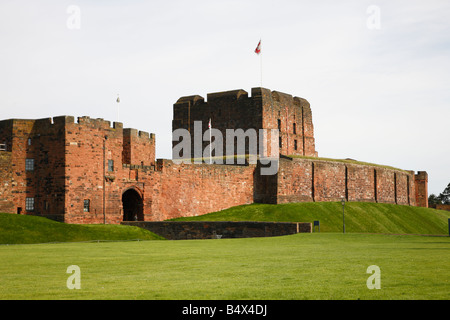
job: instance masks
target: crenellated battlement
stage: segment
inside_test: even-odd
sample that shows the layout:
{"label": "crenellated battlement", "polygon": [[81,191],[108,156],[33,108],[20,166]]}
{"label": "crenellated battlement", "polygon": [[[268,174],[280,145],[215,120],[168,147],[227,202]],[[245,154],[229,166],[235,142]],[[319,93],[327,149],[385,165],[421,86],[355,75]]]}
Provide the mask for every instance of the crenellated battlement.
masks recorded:
{"label": "crenellated battlement", "polygon": [[124,129],[123,130],[123,136],[126,137],[132,137],[150,140],[155,140],[155,134],[146,132],[144,131],[140,131],[136,129],[130,128],[126,128]]}
{"label": "crenellated battlement", "polygon": [[[113,122],[113,124],[111,127],[111,121],[104,120],[103,118],[91,118],[88,116],[77,117],[77,123],[80,125],[87,125],[87,126],[96,128],[101,129],[119,129],[119,130],[123,129],[123,123],[119,122]],[[67,117],[70,118],[74,118],[72,117]],[[72,122],[69,123],[73,123],[73,120]],[[68,123],[70,122],[65,122]]]}

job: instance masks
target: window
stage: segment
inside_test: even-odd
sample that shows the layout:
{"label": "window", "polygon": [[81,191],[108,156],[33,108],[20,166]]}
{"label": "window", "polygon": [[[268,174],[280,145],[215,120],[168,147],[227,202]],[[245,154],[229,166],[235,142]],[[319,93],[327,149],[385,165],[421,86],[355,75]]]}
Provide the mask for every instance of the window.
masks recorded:
{"label": "window", "polygon": [[108,160],[108,171],[110,172],[114,171],[114,161],[112,160]]}
{"label": "window", "polygon": [[294,140],[294,150],[297,150],[297,140]]}
{"label": "window", "polygon": [[296,134],[296,123],[293,123],[293,134]]}
{"label": "window", "polygon": [[25,205],[26,211],[34,211],[34,201],[35,199],[31,197],[27,197],[26,199],[26,203]]}
{"label": "window", "polygon": [[34,159],[26,159],[25,162],[25,167],[26,171],[33,171],[34,169]]}
{"label": "window", "polygon": [[277,120],[278,128],[280,131],[281,129],[281,120],[279,119]]}
{"label": "window", "polygon": [[47,211],[49,210],[49,202],[46,200],[44,200],[44,210]]}
{"label": "window", "polygon": [[282,139],[283,138],[279,137],[279,148],[282,148]]}
{"label": "window", "polygon": [[31,138],[28,138],[27,142],[30,147],[31,144]]}
{"label": "window", "polygon": [[90,201],[89,199],[85,199],[84,202],[84,207],[83,211],[86,212],[90,212]]}

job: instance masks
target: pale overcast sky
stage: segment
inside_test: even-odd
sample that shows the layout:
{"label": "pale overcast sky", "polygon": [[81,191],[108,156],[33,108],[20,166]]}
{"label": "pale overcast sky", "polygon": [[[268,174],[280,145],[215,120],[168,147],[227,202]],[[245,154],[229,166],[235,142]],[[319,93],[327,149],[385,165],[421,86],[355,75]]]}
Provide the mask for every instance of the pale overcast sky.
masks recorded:
{"label": "pale overcast sky", "polygon": [[0,4],[0,119],[19,118],[43,118],[61,115],[83,116],[118,121],[116,94],[120,93],[120,120],[125,126],[157,134],[157,158],[171,158],[171,132],[172,106],[180,96],[199,94],[206,98],[207,93],[238,89],[243,89],[250,93],[252,88],[260,86],[260,60],[253,50],[262,38],[263,87],[305,98],[311,103],[317,148],[321,157],[350,158],[417,171],[426,170],[429,175],[429,193],[440,193],[450,181],[450,1],[427,0],[364,1],[360,0],[261,1],[158,1],[2,0]]}

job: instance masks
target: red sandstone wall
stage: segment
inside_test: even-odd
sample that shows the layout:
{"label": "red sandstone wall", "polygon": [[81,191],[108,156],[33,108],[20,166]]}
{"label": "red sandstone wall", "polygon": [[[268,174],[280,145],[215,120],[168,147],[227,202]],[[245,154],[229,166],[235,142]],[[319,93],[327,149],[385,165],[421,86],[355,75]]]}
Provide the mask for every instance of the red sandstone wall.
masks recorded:
{"label": "red sandstone wall", "polygon": [[11,190],[12,192],[12,172],[11,157],[12,153],[5,151],[0,151],[0,212],[5,213],[15,213],[15,207],[13,202],[11,201],[12,197]]}
{"label": "red sandstone wall", "polygon": [[347,195],[348,201],[360,201],[375,202],[375,169],[372,167],[360,165],[347,164]]}
{"label": "red sandstone wall", "polygon": [[155,135],[145,132],[126,128],[128,129],[123,129],[123,157],[122,161],[124,164],[141,165],[149,166],[151,165],[155,166]]}
{"label": "red sandstone wall", "polygon": [[313,164],[312,160],[300,159],[296,161],[281,160],[279,169],[277,182],[278,186],[277,193],[277,199],[276,203],[301,202],[314,201],[313,186]]}
{"label": "red sandstone wall", "polygon": [[436,209],[439,210],[443,210],[450,211],[450,205],[448,204],[436,204]]}
{"label": "red sandstone wall", "polygon": [[415,191],[416,205],[419,206],[424,207],[428,207],[428,174],[424,171],[419,171],[414,177],[415,187]]}
{"label": "red sandstone wall", "polygon": [[[280,153],[286,155],[296,155],[317,156],[315,149],[314,134],[311,109],[308,101],[288,94],[263,88],[252,88],[252,96],[257,97],[261,96],[262,102],[262,127],[268,129],[278,129],[278,120],[280,120],[280,136],[282,143]],[[295,125],[295,134],[294,131],[294,123]]]}
{"label": "red sandstone wall", "polygon": [[215,211],[222,210],[236,205],[249,204],[253,202],[253,176],[254,166],[242,166],[210,165],[206,164],[194,165],[187,164],[176,165],[172,161],[159,159],[158,162],[159,172],[157,172],[157,182],[154,186],[153,195],[152,213],[151,220],[155,221],[168,219],[183,216],[189,216],[200,215]]}
{"label": "red sandstone wall", "polygon": [[316,161],[314,164],[314,201],[340,201],[343,197],[346,198],[345,181],[345,165],[342,163],[335,162]]}
{"label": "red sandstone wall", "polygon": [[375,166],[336,162],[331,161],[304,159],[295,159],[291,160],[281,159],[277,182],[277,194],[276,201],[270,203],[278,203],[312,201],[340,201],[343,197],[348,201],[394,203],[409,205],[416,205],[413,178],[413,172],[407,172]]}
{"label": "red sandstone wall", "polygon": [[[78,119],[79,123],[75,123],[73,117],[67,117],[65,124],[65,144],[66,164],[65,169],[66,181],[65,185],[66,199],[64,212],[66,222],[75,223],[85,222],[92,223],[98,223],[103,222],[103,214],[105,206],[105,214],[112,215],[111,208],[111,198],[117,197],[115,190],[116,172],[121,165],[122,157],[122,130],[120,126],[116,129],[110,127],[110,123],[101,119],[92,119],[84,117]],[[90,200],[90,212],[84,212],[84,200]],[[108,171],[108,160],[114,160],[114,171]]]}
{"label": "red sandstone wall", "polygon": [[376,178],[377,202],[384,203],[395,203],[395,173],[391,170],[380,168],[376,168]]}

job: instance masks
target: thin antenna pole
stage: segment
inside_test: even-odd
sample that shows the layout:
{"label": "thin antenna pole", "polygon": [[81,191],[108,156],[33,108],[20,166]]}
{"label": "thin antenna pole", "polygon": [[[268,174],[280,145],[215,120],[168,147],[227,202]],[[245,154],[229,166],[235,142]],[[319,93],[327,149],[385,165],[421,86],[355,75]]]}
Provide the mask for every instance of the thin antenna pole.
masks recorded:
{"label": "thin antenna pole", "polygon": [[120,110],[119,105],[120,101],[119,94],[116,95],[118,96],[116,101],[117,103],[117,120],[119,123],[120,119],[120,113],[119,108]]}
{"label": "thin antenna pole", "polygon": [[262,88],[262,56],[261,41],[261,37],[255,50],[255,53],[260,56],[260,84]]}
{"label": "thin antenna pole", "polygon": [[260,54],[260,86],[262,87],[263,72],[262,69],[262,51],[261,49],[259,56]]}

